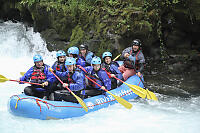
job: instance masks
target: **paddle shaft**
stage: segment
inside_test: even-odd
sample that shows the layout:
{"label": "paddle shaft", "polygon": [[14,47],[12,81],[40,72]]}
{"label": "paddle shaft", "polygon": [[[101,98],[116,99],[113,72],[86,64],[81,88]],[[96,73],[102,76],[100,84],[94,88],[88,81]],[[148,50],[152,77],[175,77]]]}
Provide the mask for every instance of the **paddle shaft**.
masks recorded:
{"label": "paddle shaft", "polygon": [[120,53],[118,56],[113,59],[113,61],[117,60],[121,55]]}
{"label": "paddle shaft", "polygon": [[[130,109],[132,108],[132,104],[131,104],[122,98],[111,93],[111,92],[104,88],[102,88],[102,86],[97,83],[86,75],[85,76],[86,78],[95,84],[108,93],[114,97],[119,103],[125,107],[125,108]],[[82,66],[78,65],[76,66],[78,67],[83,70],[83,71],[87,73],[87,72]]]}
{"label": "paddle shaft", "polygon": [[[87,78],[92,82],[101,88],[102,86],[97,83],[86,75],[84,76]],[[78,67],[84,71],[86,73],[88,72],[81,66],[79,65],[76,66]],[[107,91],[109,90],[105,89],[103,90]]]}
{"label": "paddle shaft", "polygon": [[44,86],[42,84],[29,82],[23,81],[13,80],[9,79],[9,81],[19,82],[22,83],[26,83],[30,84]]}
{"label": "paddle shaft", "polygon": [[[97,83],[86,75],[84,76],[87,78],[92,82],[101,88],[102,86]],[[107,89],[103,89],[103,90],[108,91]]]}
{"label": "paddle shaft", "polygon": [[[51,73],[62,83],[60,84],[64,84],[60,78],[53,72],[51,70]],[[72,92],[66,85],[65,89],[66,87],[68,91],[71,92]]]}

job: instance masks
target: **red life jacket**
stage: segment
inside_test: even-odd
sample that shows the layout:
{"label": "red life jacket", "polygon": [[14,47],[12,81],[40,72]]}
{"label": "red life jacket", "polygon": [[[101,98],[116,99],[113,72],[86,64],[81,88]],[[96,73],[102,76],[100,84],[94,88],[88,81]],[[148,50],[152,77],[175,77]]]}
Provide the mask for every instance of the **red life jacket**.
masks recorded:
{"label": "red life jacket", "polygon": [[33,72],[31,77],[31,81],[34,82],[38,82],[38,83],[46,81],[46,79],[47,79],[45,74],[44,73],[44,68],[46,67],[38,68],[35,66],[33,68]]}
{"label": "red life jacket", "polygon": [[60,65],[59,63],[56,67],[56,70],[59,71],[60,71]]}
{"label": "red life jacket", "polygon": [[[124,61],[124,66],[127,68],[131,68],[132,69],[136,68],[137,71],[139,68],[139,61],[138,56],[140,52],[140,49],[135,56],[136,60],[135,63],[135,67],[134,64],[132,62],[128,60]],[[130,52],[130,55],[132,55],[132,49]]]}
{"label": "red life jacket", "polygon": [[74,83],[74,82],[72,78],[72,77],[74,73],[68,73],[67,78],[67,83],[69,84]]}
{"label": "red life jacket", "polygon": [[[59,63],[57,60],[56,65],[56,69],[57,71],[61,71],[62,72],[66,71],[66,69],[64,63]],[[62,71],[61,70],[62,67]]]}
{"label": "red life jacket", "polygon": [[[139,61],[138,56],[140,52],[140,49],[135,56],[136,60],[135,62],[135,66],[136,70],[139,70]],[[132,55],[132,51],[131,49],[131,53]]]}
{"label": "red life jacket", "polygon": [[[87,75],[93,80],[96,82],[99,80],[103,85],[104,83],[97,74],[95,71],[92,76],[91,74]],[[89,82],[89,85],[95,88],[98,86],[94,83],[92,82],[91,82]],[[91,71],[91,73],[92,73],[92,72]]]}

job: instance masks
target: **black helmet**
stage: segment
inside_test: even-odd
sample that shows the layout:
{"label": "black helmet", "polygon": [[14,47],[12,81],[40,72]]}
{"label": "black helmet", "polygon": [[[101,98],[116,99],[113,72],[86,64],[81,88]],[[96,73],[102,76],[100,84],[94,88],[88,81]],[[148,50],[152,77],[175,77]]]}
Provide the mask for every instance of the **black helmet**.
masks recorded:
{"label": "black helmet", "polygon": [[86,44],[82,44],[79,46],[80,50],[83,49],[88,50],[88,46]]}
{"label": "black helmet", "polygon": [[137,46],[141,47],[141,41],[139,39],[135,39],[134,41],[133,39],[132,46]]}

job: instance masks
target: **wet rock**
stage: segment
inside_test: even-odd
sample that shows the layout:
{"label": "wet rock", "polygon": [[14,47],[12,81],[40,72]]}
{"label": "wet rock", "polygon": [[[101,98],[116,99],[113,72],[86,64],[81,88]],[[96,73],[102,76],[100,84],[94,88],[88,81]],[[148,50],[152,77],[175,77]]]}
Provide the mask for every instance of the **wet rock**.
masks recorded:
{"label": "wet rock", "polygon": [[45,38],[47,45],[47,46],[50,51],[57,50],[62,50],[60,49],[64,50],[67,44],[66,39],[65,41],[60,38],[59,35],[60,34],[57,34],[56,30],[52,29],[46,29],[46,30],[41,32],[42,39],[43,38]]}
{"label": "wet rock", "polygon": [[20,21],[21,20],[20,11],[18,9],[14,8],[9,8],[11,9],[7,10],[3,16],[3,19],[7,21],[10,20],[12,20],[14,22]]}

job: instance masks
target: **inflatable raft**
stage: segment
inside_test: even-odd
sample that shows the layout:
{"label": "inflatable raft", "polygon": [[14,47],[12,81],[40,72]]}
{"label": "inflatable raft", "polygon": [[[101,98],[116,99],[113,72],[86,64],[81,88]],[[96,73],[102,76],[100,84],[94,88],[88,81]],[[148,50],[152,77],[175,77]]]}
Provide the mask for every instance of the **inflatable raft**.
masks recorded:
{"label": "inflatable raft", "polygon": [[[15,115],[18,116],[33,118],[45,120],[48,119],[62,119],[75,117],[79,117],[91,112],[104,108],[117,103],[119,104],[110,94],[106,93],[106,95],[100,95],[92,97],[85,99],[84,100],[88,108],[88,112],[85,111],[79,103],[74,103],[62,101],[56,101],[44,100],[36,97],[30,96],[24,95],[26,94],[15,95],[10,98],[9,103],[10,112]],[[127,85],[123,84],[117,88],[110,91],[113,94],[121,97],[126,100],[134,99],[139,96],[132,92],[132,91]],[[137,85],[143,88],[144,87],[138,76],[135,75],[131,77],[125,82],[133,85]]]}

